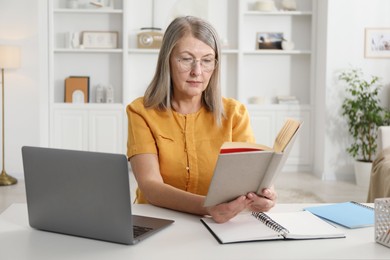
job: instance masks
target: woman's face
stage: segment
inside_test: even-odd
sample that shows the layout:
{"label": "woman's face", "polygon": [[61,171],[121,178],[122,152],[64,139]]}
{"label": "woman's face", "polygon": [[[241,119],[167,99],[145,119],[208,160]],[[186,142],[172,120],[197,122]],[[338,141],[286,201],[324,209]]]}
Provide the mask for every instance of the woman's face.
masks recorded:
{"label": "woman's face", "polygon": [[182,38],[177,44],[173,50],[170,58],[171,74],[173,85],[174,98],[179,99],[191,99],[198,96],[200,101],[202,93],[207,87],[215,66],[215,52],[211,47],[190,35],[189,35]]}

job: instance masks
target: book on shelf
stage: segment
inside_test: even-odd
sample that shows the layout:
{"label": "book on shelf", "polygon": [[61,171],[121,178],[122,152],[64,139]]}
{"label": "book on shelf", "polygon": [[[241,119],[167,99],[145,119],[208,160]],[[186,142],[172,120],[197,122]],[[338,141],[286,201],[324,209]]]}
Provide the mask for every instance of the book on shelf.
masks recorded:
{"label": "book on shelf", "polygon": [[89,101],[89,88],[90,80],[88,76],[70,76],[65,79],[65,103],[88,103]]}
{"label": "book on shelf", "polygon": [[317,239],[342,238],[345,237],[344,232],[339,229],[307,211],[299,211],[295,212],[269,212],[265,213],[261,212],[246,212],[239,214],[227,222],[221,224],[208,217],[201,218],[201,221],[213,235],[221,244],[256,241],[277,240],[283,240],[287,239],[294,240]]}
{"label": "book on shelf", "polygon": [[340,225],[351,229],[358,228],[374,226],[375,218],[375,213],[374,208],[354,201],[349,202],[335,203],[333,204],[317,206],[303,208],[306,210],[324,219]]}
{"label": "book on shelf", "polygon": [[300,104],[298,100],[290,100],[284,101],[280,100],[279,99],[278,104],[294,105],[298,105]]}
{"label": "book on shelf", "polygon": [[245,195],[250,192],[254,192],[260,194],[263,189],[271,186],[281,170],[285,163],[302,124],[299,120],[288,118],[276,137],[272,148],[264,145],[251,143],[239,142],[225,142],[222,146],[217,161],[214,172],[204,204],[204,206],[212,206],[233,200],[241,195]]}
{"label": "book on shelf", "polygon": [[299,100],[294,96],[277,96],[276,99],[278,104],[299,104]]}

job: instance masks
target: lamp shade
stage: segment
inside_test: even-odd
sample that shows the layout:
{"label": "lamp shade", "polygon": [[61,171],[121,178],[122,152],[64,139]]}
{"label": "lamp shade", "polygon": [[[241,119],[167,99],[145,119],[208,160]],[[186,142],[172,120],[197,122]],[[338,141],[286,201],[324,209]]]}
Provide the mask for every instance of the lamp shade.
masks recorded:
{"label": "lamp shade", "polygon": [[20,53],[20,48],[16,46],[4,45],[0,45],[0,69],[3,69],[16,68],[20,67],[20,58],[21,60]]}

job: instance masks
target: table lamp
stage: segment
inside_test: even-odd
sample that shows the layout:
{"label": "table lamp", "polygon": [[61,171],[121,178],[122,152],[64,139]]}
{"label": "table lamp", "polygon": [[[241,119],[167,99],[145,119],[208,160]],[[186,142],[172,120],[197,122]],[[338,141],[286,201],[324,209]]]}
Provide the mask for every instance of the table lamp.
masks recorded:
{"label": "table lamp", "polygon": [[0,175],[0,186],[12,185],[17,183],[17,179],[7,174],[5,170],[5,132],[4,121],[5,123],[4,116],[4,76],[4,69],[14,69],[20,67],[20,48],[15,46],[4,45],[0,45],[0,61],[2,89],[2,171]]}

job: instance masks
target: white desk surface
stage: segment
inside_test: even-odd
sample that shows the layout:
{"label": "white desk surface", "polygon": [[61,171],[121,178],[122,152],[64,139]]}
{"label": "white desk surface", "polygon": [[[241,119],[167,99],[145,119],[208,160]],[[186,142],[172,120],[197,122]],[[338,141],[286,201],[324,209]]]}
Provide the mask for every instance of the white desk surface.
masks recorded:
{"label": "white desk surface", "polygon": [[[201,223],[198,216],[191,215],[147,205],[133,205],[133,214],[175,219],[174,224],[135,245],[130,246],[46,232],[33,229],[28,225],[27,206],[23,204],[13,204],[0,215],[0,258],[4,260],[19,259],[37,259],[41,260],[50,259],[89,259],[93,260],[106,259],[112,260],[117,259],[203,259],[221,259],[225,260],[232,259],[390,259],[390,249],[374,241],[374,227],[349,230],[341,227],[345,232],[347,237],[335,239],[267,241],[221,245]],[[302,210],[303,207],[317,204],[278,204],[272,211],[284,212]]]}

